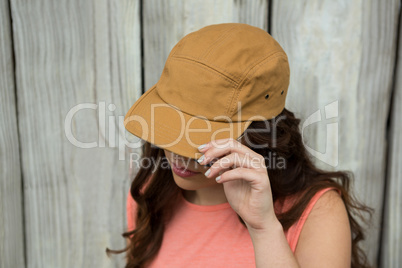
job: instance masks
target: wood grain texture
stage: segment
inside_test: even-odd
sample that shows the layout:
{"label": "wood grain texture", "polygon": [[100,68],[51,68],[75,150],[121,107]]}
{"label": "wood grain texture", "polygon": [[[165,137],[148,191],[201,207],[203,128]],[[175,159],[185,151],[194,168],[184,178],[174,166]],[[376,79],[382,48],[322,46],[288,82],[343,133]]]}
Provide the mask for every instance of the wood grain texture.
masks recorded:
{"label": "wood grain texture", "polygon": [[[106,247],[113,249],[123,249],[126,241],[120,236],[126,229],[125,204],[129,180],[127,162],[119,159],[120,153],[117,146],[125,132],[122,120],[129,107],[140,94],[141,76],[140,45],[139,1],[77,1],[24,1],[12,0],[11,4],[15,42],[16,72],[19,124],[21,131],[22,168],[24,176],[27,262],[27,267],[123,267],[124,254],[109,259],[105,252]],[[122,151],[123,156],[127,157],[128,152]],[[78,141],[86,144],[79,145]]]}
{"label": "wood grain texture", "polygon": [[143,12],[144,26],[144,47],[145,91],[155,84],[159,79],[169,52],[178,41],[187,34],[210,24],[230,22],[236,22],[247,23],[267,30],[268,6],[268,0],[260,1],[256,0],[248,1],[242,1],[226,0],[222,1],[204,0],[185,1],[177,0],[170,1],[156,0],[143,1],[144,8]]}
{"label": "wood grain texture", "polygon": [[[302,122],[319,110],[322,116],[315,124],[309,123],[304,126],[304,141],[307,146],[328,156],[324,162],[313,156],[313,158],[320,167],[332,170],[351,170],[355,173],[354,192],[358,198],[375,209],[373,226],[366,228],[367,238],[363,245],[371,263],[375,265],[377,256],[385,175],[386,135],[386,124],[388,115],[396,45],[396,31],[399,0],[377,1],[321,1],[315,0],[293,1],[283,1],[273,0],[272,33],[288,54],[291,68],[291,82],[286,106],[302,118]],[[335,101],[334,106],[326,111],[325,107]]]}
{"label": "wood grain texture", "polygon": [[22,197],[22,181],[20,161],[17,120],[17,112],[15,92],[14,69],[12,46],[11,16],[9,13],[9,4],[7,0],[0,0],[0,205],[0,267],[25,267],[24,258],[24,235]]}
{"label": "wood grain texture", "polygon": [[[402,155],[402,121],[401,117],[402,113],[402,33],[402,26],[399,33],[399,39],[398,56],[396,65],[397,67],[394,78],[395,80],[395,85],[393,94],[391,114],[391,124],[388,139],[388,145],[387,182],[387,186],[385,200],[383,236],[381,247],[381,267],[399,267],[402,263],[402,176],[402,167],[401,163]],[[402,25],[402,15],[400,18],[400,25]]]}

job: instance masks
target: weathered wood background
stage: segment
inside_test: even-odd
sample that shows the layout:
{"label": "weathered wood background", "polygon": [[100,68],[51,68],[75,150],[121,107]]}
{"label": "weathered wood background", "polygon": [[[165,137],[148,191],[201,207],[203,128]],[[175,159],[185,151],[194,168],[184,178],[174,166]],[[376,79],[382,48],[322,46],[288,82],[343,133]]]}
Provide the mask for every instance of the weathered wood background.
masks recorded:
{"label": "weathered wood background", "polygon": [[364,246],[372,265],[378,267],[398,267],[402,262],[402,138],[402,60],[400,0],[249,0],[187,0],[148,0],[94,0],[90,1],[68,0],[0,0],[0,149],[0,267],[124,267],[124,255],[107,258],[105,248],[120,249],[126,246],[121,234],[126,228],[125,202],[133,170],[129,170],[129,154],[139,150],[123,146],[126,142],[135,140],[124,128],[122,120],[126,112],[139,96],[159,79],[165,61],[172,47],[186,34],[209,24],[228,22],[243,22],[265,29],[275,37],[287,52],[291,68],[291,82],[286,106],[302,119],[304,141],[320,167],[353,171],[355,195],[375,210],[372,226],[367,226],[367,237]]}

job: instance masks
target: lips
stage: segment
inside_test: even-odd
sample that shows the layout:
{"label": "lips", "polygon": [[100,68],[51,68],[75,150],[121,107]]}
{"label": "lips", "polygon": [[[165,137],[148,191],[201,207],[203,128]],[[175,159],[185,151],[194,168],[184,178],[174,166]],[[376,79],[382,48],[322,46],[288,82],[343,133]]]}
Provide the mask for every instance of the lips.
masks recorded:
{"label": "lips", "polygon": [[175,167],[181,170],[187,170],[189,171],[196,172],[191,170],[185,168],[185,167],[175,164],[173,164]]}
{"label": "lips", "polygon": [[192,171],[183,167],[177,165],[173,163],[172,164],[172,168],[175,174],[182,177],[188,177],[193,176],[200,173],[201,172],[198,172]]}

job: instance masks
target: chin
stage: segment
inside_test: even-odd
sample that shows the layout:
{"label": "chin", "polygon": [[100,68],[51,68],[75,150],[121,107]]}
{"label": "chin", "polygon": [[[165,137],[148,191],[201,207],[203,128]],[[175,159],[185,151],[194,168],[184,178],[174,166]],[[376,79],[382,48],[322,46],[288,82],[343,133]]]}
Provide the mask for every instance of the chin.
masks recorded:
{"label": "chin", "polygon": [[203,174],[196,175],[191,177],[183,178],[173,173],[173,177],[175,182],[178,187],[184,190],[188,190],[190,191],[197,190],[203,188],[214,186],[217,184],[213,179],[209,179],[202,175]]}
{"label": "chin", "polygon": [[164,149],[164,153],[167,160],[170,166],[171,167],[174,158],[178,158],[183,161],[179,161],[180,164],[185,165],[191,166],[193,171],[199,171],[200,173],[190,177],[181,177],[174,172],[172,168],[171,168],[172,175],[175,182],[178,187],[184,190],[194,191],[200,189],[218,185],[214,179],[209,178],[205,177],[204,172],[209,168],[205,167],[200,169],[198,163],[196,163],[196,160],[191,160],[175,154],[169,151]]}

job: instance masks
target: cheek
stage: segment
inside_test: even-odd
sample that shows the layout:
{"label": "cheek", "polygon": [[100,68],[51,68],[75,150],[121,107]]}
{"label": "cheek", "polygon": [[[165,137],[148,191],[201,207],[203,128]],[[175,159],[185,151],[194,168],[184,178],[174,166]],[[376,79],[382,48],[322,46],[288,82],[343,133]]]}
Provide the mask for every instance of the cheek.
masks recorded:
{"label": "cheek", "polygon": [[172,156],[169,152],[165,152],[165,157],[167,162],[168,162],[169,166],[170,168],[173,160]]}

